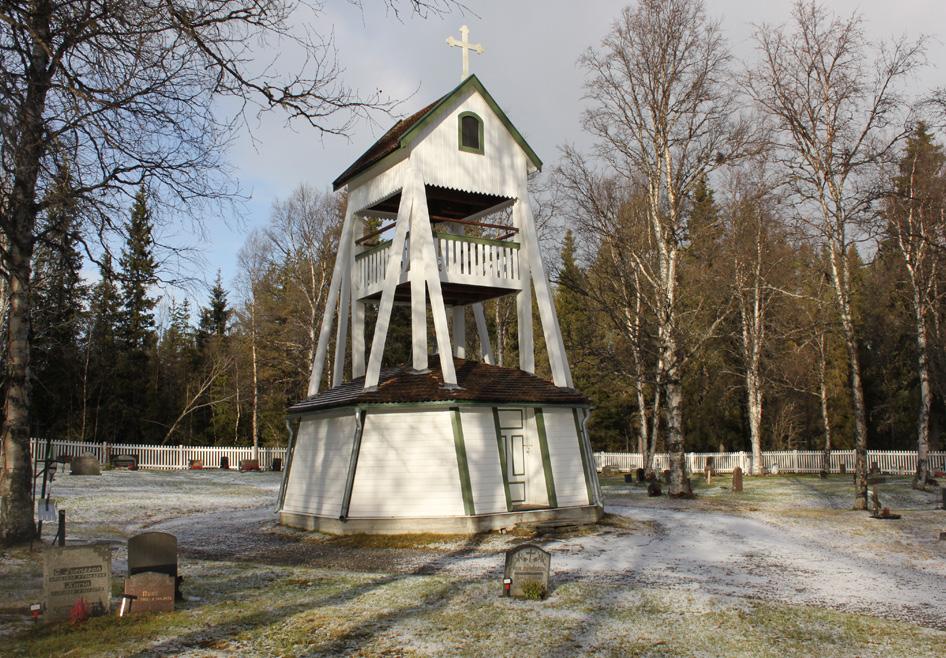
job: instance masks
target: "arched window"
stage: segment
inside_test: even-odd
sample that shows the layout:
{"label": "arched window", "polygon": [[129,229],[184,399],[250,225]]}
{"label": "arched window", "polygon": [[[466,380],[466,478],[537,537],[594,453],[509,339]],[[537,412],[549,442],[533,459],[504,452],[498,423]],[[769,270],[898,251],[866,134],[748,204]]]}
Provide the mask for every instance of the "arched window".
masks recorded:
{"label": "arched window", "polygon": [[459,123],[458,127],[459,137],[459,150],[475,153],[483,154],[483,123],[479,116],[472,112],[464,112],[459,115]]}

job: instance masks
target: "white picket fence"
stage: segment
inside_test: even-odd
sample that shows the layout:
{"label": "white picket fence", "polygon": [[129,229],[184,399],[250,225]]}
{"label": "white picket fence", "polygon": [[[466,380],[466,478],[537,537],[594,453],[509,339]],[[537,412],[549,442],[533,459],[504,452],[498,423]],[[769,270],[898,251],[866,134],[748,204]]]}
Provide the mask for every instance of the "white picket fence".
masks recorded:
{"label": "white picket fence", "polygon": [[[774,466],[782,473],[817,473],[821,471],[823,455],[822,451],[769,451],[762,454],[763,468],[767,470]],[[687,467],[692,474],[702,472],[710,458],[716,472],[731,472],[739,465],[745,473],[752,473],[753,455],[747,452],[727,453],[686,453]],[[868,467],[875,461],[881,471],[893,474],[913,474],[916,469],[917,451],[883,451],[869,450],[867,459]],[[639,453],[619,453],[599,452],[594,454],[598,471],[608,465],[621,471],[629,472],[643,466],[643,456]],[[856,453],[852,450],[838,450],[831,453],[830,464],[832,473],[840,473],[842,463],[848,473],[853,471]],[[946,451],[929,452],[930,468],[946,471]],[[655,468],[660,471],[669,467],[669,454],[663,453],[655,456]]]}
{"label": "white picket fence", "polygon": [[[51,454],[53,458],[63,455],[74,457],[84,454],[92,454],[103,464],[107,464],[112,456],[127,455],[136,457],[139,469],[160,470],[176,470],[189,468],[191,460],[200,460],[205,468],[219,468],[221,457],[228,456],[230,468],[237,468],[241,459],[253,459],[253,448],[248,446],[191,446],[135,445],[100,443],[89,443],[59,440],[52,440]],[[280,458],[285,465],[286,448],[261,447],[257,450],[260,468],[264,470],[270,469],[275,458]],[[35,461],[43,459],[46,443],[45,439],[33,438],[31,442],[31,450]]]}

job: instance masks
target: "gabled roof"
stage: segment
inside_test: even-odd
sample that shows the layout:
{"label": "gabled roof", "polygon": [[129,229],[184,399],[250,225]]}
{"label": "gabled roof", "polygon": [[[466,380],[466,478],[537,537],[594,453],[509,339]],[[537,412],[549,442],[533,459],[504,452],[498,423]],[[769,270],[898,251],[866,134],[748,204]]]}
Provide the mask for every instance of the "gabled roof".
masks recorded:
{"label": "gabled roof", "polygon": [[337,191],[356,176],[391,154],[411,144],[424,127],[440,118],[447,110],[452,99],[472,88],[479,93],[526,154],[537,169],[541,170],[543,163],[475,75],[470,75],[453,90],[409,117],[400,120],[366,151],[333,182],[333,189]]}
{"label": "gabled roof", "polygon": [[377,389],[364,390],[365,377],[361,377],[322,392],[290,407],[288,411],[293,414],[364,404],[382,404],[440,402],[482,402],[502,404],[551,404],[575,406],[587,406],[590,400],[573,388],[560,388],[541,378],[518,369],[507,368],[456,358],[454,362],[459,388],[444,388],[439,359],[433,358],[437,365],[426,372],[418,373],[410,369],[408,365],[382,370]]}

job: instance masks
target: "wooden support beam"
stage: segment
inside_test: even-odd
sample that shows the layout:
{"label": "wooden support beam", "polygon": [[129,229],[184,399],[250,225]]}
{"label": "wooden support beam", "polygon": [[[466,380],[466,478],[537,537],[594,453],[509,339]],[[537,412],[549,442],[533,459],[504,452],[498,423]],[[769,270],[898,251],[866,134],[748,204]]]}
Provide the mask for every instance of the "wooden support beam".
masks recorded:
{"label": "wooden support beam", "polygon": [[473,312],[478,334],[480,346],[480,355],[483,362],[491,365],[495,364],[491,347],[491,342],[485,317],[484,307],[482,303],[477,303],[473,305]]}
{"label": "wooden support beam", "polygon": [[414,208],[412,213],[418,213],[417,221],[412,223],[411,248],[412,252],[416,249],[419,253],[427,286],[437,342],[443,380],[445,385],[456,385],[457,381],[453,361],[447,317],[442,293],[439,270],[437,265],[424,185],[419,171],[413,169],[408,173],[412,193]]}
{"label": "wooden support beam", "polygon": [[339,252],[334,265],[332,278],[323,316],[315,355],[310,376],[307,393],[310,398],[318,393],[325,364],[327,348],[341,285],[342,271],[348,267],[347,256],[351,248],[355,202],[355,198],[350,198],[343,223],[343,227],[339,241]]}
{"label": "wooden support beam", "polygon": [[466,327],[465,306],[455,306],[451,309],[454,350],[454,354],[457,358],[466,359]]}
{"label": "wooden support beam", "polygon": [[557,387],[573,387],[572,379],[566,356],[554,303],[542,263],[534,221],[529,203],[527,190],[523,190],[523,194],[518,201],[514,209],[521,232],[522,246],[519,257],[527,260],[530,271],[530,278],[534,289],[553,380]]}
{"label": "wooden support beam", "polygon": [[402,191],[394,237],[392,241],[391,252],[386,268],[382,294],[365,377],[365,388],[375,388],[378,384],[384,348],[393,306],[395,293],[400,277],[405,239],[409,228],[413,204],[413,196],[410,191],[410,186],[406,186]]}

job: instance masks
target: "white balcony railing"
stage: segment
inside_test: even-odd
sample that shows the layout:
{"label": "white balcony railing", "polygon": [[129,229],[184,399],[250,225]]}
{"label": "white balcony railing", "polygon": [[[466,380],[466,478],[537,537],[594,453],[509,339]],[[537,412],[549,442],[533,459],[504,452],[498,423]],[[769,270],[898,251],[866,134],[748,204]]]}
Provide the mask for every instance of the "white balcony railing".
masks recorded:
{"label": "white balcony railing", "polygon": [[[436,255],[441,281],[447,283],[517,290],[521,288],[521,281],[518,243],[513,242],[435,232],[433,236]],[[391,241],[387,240],[356,255],[356,279],[354,283],[356,297],[364,298],[376,295],[381,291],[391,251]],[[410,240],[409,234],[405,242],[399,284],[409,280]]]}

